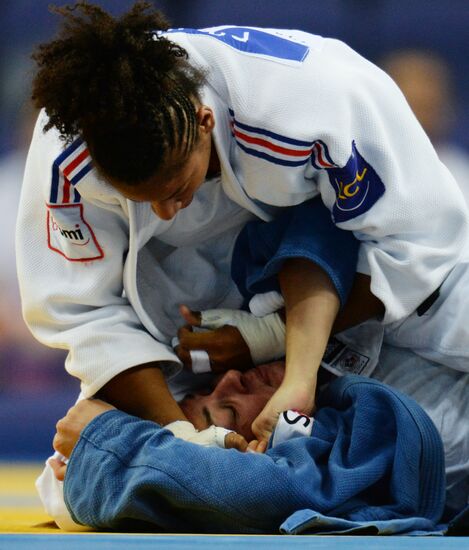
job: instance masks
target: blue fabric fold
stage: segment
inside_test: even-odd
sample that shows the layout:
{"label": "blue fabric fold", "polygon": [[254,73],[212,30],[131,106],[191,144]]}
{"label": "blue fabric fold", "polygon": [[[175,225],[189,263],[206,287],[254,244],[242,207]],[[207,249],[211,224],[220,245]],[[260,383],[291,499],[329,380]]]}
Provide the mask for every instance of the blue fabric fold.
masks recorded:
{"label": "blue fabric fold", "polygon": [[442,536],[445,532],[428,519],[415,517],[380,521],[379,520],[359,521],[352,521],[336,517],[326,516],[308,509],[306,510],[300,510],[291,515],[280,527],[280,533],[290,535],[300,534],[331,535],[396,535],[400,534],[411,535],[431,535]]}

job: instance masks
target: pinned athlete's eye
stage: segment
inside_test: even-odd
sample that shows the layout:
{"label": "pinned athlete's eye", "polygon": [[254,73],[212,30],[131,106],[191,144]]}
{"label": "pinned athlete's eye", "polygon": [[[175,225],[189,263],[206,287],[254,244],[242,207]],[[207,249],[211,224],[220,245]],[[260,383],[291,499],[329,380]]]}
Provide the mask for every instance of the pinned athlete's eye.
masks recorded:
{"label": "pinned athlete's eye", "polygon": [[232,423],[232,425],[235,425],[236,421],[238,416],[236,411],[234,407],[232,406],[228,406],[225,408],[229,411],[230,415],[230,420]]}

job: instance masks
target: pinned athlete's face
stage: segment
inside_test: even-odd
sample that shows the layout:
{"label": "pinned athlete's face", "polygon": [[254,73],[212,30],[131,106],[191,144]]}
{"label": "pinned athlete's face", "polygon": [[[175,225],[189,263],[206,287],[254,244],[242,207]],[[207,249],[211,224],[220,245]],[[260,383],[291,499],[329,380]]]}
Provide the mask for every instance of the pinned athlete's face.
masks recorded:
{"label": "pinned athlete's face", "polygon": [[198,137],[194,146],[182,163],[180,161],[180,153],[173,153],[168,159],[163,168],[145,182],[137,186],[130,186],[125,184],[112,182],[114,186],[128,199],[138,202],[149,202],[155,214],[163,220],[170,220],[176,215],[178,211],[189,206],[193,199],[194,194],[206,179],[209,166],[216,154],[215,150],[212,151],[212,133],[215,123],[213,112],[209,107],[203,105],[198,107],[197,113],[198,127]]}
{"label": "pinned athlete's face", "polygon": [[255,367],[244,372],[233,370],[228,371],[218,379],[212,391],[205,394],[201,393],[186,396],[179,404],[187,417],[197,429],[204,429],[214,425],[231,429],[244,436],[248,441],[253,439],[251,425],[278,387],[283,379],[285,367],[283,361]]}

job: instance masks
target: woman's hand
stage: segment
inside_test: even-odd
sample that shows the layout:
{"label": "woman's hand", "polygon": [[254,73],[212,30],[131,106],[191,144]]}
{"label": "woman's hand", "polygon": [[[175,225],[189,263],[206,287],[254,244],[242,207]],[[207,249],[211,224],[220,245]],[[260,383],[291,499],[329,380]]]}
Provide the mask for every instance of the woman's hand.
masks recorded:
{"label": "woman's hand", "polygon": [[253,366],[249,349],[239,330],[235,326],[225,325],[202,332],[194,332],[192,327],[202,327],[201,314],[190,310],[187,306],[181,305],[180,310],[181,314],[188,324],[178,331],[179,344],[174,348],[177,355],[187,369],[192,370],[191,351],[205,351],[209,357],[212,372],[219,373],[224,372],[230,369],[245,370]]}
{"label": "woman's hand", "polygon": [[75,445],[77,442],[83,429],[95,418],[101,414],[109,410],[116,408],[100,400],[94,399],[86,399],[79,402],[71,408],[70,408],[65,417],[59,420],[56,425],[56,433],[53,442],[53,446],[56,451],[65,457],[69,458]]}
{"label": "woman's hand", "polygon": [[67,466],[67,464],[60,459],[58,458],[49,458],[48,463],[51,467],[53,471],[55,477],[58,481],[62,481],[66,478],[65,477]]}
{"label": "woman's hand", "polygon": [[287,410],[295,410],[310,417],[314,410],[315,381],[313,386],[300,381],[297,383],[289,383],[284,380],[277,390],[254,421],[251,428],[253,433],[259,442],[263,442],[267,443],[277,424],[280,414]]}
{"label": "woman's hand", "polygon": [[241,435],[235,432],[229,432],[225,437],[225,449],[230,449],[234,448],[241,452],[245,452],[264,453],[267,447],[267,442],[263,441],[253,440],[248,443],[245,438]]}
{"label": "woman's hand", "polygon": [[80,401],[67,411],[66,416],[59,420],[56,425],[56,433],[53,440],[53,448],[65,458],[51,458],[48,462],[52,469],[56,478],[60,481],[64,481],[67,467],[67,460],[70,456],[79,438],[82,431],[94,418],[107,411],[116,408],[98,399],[85,399]]}

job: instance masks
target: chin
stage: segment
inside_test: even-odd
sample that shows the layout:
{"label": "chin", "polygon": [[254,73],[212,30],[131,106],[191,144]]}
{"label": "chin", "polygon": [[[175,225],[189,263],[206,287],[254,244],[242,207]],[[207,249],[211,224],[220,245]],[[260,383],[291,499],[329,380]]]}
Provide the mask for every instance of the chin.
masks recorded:
{"label": "chin", "polygon": [[185,209],[186,208],[191,204],[193,200],[193,195],[189,200],[182,205],[181,209]]}

